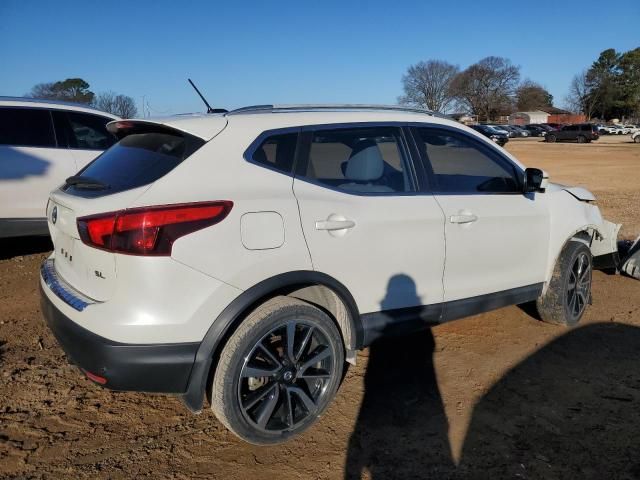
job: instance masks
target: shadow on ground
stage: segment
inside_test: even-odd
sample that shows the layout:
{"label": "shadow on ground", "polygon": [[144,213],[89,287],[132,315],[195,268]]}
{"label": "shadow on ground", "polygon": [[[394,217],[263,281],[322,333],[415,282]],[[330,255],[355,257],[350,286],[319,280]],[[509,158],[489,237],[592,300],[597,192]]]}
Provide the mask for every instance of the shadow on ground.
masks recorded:
{"label": "shadow on ground", "polygon": [[640,346],[640,328],[612,323],[590,325],[570,331],[533,354],[506,374],[476,405],[465,443],[459,471],[464,474],[490,472],[502,477],[543,478],[640,478],[640,458],[637,454],[640,446]]}
{"label": "shadow on ground", "polygon": [[19,256],[28,255],[39,253],[44,253],[52,250],[53,248],[50,237],[46,236],[34,236],[32,237],[8,238],[0,239],[0,260],[4,260]]}
{"label": "shadow on ground", "polygon": [[369,367],[366,375],[365,394],[357,425],[351,439],[346,468],[346,478],[360,478],[363,471],[368,470],[372,479],[437,478],[605,478],[640,479],[640,408],[640,328],[612,323],[591,325],[572,330],[534,353],[509,371],[475,406],[464,445],[460,464],[456,467],[451,460],[447,438],[448,428],[436,382],[432,362],[433,339],[430,334],[386,341],[371,347]]}

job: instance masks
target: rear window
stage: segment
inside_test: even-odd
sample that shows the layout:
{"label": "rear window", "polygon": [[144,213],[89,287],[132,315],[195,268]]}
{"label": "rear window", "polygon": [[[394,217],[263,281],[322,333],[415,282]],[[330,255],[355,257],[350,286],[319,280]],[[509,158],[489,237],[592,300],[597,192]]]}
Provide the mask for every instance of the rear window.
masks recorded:
{"label": "rear window", "polygon": [[109,187],[101,190],[86,190],[79,186],[69,186],[65,188],[67,192],[85,196],[106,195],[143,186],[152,183],[167,174],[204,144],[204,141],[195,137],[175,131],[165,131],[159,132],[147,132],[133,133],[123,138],[112,147],[104,152],[86,167],[77,174],[98,181]]}

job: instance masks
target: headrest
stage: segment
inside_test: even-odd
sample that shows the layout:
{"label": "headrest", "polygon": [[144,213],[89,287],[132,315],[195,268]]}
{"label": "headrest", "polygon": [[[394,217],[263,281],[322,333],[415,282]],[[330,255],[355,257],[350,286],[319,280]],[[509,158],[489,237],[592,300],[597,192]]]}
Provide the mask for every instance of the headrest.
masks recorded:
{"label": "headrest", "polygon": [[364,140],[357,143],[352,151],[346,167],[345,177],[349,180],[364,182],[368,182],[377,180],[383,175],[384,167],[384,162],[380,151],[376,143],[372,140]]}

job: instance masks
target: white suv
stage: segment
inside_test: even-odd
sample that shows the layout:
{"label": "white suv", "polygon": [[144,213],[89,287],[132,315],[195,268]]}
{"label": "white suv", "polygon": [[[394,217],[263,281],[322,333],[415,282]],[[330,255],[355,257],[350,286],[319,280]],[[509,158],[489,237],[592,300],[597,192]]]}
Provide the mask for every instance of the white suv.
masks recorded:
{"label": "white suv", "polygon": [[356,352],[385,334],[408,333],[439,323],[509,305],[536,301],[542,320],[563,325],[577,324],[591,300],[591,273],[594,265],[606,266],[615,260],[618,225],[603,220],[588,190],[550,184],[541,169],[526,169],[510,154],[471,129],[437,115],[393,107],[341,106],[256,106],[225,113],[113,122],[107,127],[121,140],[50,196],[47,213],[55,250],[41,269],[42,311],[60,344],[89,379],[112,389],[180,394],[191,411],[201,411],[207,392],[214,412],[228,428],[245,440],[259,445],[283,441],[308,427],[324,412],[342,380],[346,362],[355,363]]}
{"label": "white suv", "polygon": [[48,235],[44,208],[50,192],[115,142],[115,137],[106,130],[106,124],[119,117],[77,104],[25,98],[0,97],[0,238],[31,235]]}

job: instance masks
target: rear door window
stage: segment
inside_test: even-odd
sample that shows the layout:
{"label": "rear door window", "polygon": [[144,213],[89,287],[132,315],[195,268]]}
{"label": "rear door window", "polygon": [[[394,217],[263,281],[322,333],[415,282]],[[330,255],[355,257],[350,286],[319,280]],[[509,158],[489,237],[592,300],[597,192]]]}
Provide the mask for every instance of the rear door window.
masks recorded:
{"label": "rear door window", "polygon": [[349,193],[368,194],[394,194],[414,191],[415,189],[407,164],[407,156],[403,147],[400,129],[395,127],[367,127],[324,130],[313,131],[307,163],[298,172],[300,176],[319,184]]}
{"label": "rear door window", "polygon": [[[168,173],[204,144],[204,140],[172,130],[139,132],[128,135],[98,157],[86,167],[78,173],[79,176],[86,177],[104,184],[106,188],[90,192],[90,196],[105,195],[135,188],[152,183]],[[65,189],[70,193],[86,196],[88,191],[79,186],[69,186]]]}
{"label": "rear door window", "polygon": [[4,107],[0,109],[0,145],[55,148],[57,146],[53,128],[51,115],[49,110],[33,108],[10,108]]}

